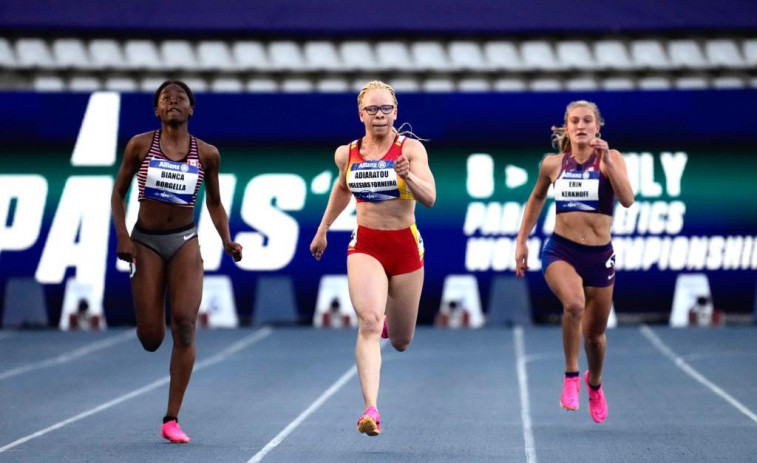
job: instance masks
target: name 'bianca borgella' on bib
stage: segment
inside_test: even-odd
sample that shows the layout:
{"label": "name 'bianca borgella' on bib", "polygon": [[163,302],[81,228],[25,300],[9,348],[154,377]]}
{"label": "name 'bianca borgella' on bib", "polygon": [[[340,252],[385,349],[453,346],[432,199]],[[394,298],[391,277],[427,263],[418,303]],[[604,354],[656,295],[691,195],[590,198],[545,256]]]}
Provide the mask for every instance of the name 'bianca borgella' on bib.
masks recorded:
{"label": "name 'bianca borgella' on bib", "polygon": [[197,183],[199,174],[199,166],[162,159],[151,159],[149,163],[144,193],[145,197],[161,201],[177,204],[191,204]]}

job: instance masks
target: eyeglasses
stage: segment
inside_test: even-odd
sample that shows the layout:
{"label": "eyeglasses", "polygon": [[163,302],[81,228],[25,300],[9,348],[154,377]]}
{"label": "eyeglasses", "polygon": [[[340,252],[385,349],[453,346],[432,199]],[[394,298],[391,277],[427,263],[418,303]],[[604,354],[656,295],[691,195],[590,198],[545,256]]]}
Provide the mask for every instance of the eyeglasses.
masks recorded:
{"label": "eyeglasses", "polygon": [[384,105],[378,106],[372,105],[374,106],[367,106],[362,109],[369,115],[376,115],[379,110],[380,109],[383,114],[390,114],[394,110],[395,106],[393,105]]}

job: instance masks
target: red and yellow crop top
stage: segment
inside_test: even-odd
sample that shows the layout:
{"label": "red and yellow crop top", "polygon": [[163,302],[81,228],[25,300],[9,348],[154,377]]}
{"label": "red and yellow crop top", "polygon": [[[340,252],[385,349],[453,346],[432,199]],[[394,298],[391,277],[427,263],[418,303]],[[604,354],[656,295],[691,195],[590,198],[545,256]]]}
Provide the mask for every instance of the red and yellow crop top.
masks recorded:
{"label": "red and yellow crop top", "polygon": [[402,146],[406,139],[405,135],[398,135],[389,150],[382,158],[374,160],[365,160],[360,153],[361,139],[353,141],[349,146],[349,154],[346,178],[348,187],[358,202],[375,202],[398,199],[407,200],[414,200],[415,198],[404,180],[395,173],[394,166],[395,161],[402,153]]}

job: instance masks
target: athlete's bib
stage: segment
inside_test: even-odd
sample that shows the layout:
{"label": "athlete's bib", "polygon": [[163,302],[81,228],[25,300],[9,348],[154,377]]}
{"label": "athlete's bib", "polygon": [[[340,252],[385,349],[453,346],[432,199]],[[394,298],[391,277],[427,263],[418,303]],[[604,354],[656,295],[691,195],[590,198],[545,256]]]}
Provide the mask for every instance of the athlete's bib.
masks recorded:
{"label": "athlete's bib", "polygon": [[591,171],[563,171],[560,176],[554,183],[554,188],[556,207],[558,212],[578,211],[588,212],[598,211],[599,207],[599,184],[600,172],[593,170]]}
{"label": "athlete's bib", "polygon": [[381,201],[385,200],[398,199],[400,196],[397,180],[397,175],[394,169],[394,160],[374,160],[353,163],[350,167],[347,179],[348,187],[356,198],[363,201]]}
{"label": "athlete's bib", "polygon": [[378,202],[388,200],[414,200],[413,195],[404,179],[397,176],[394,166],[397,158],[402,155],[402,147],[406,137],[398,134],[387,153],[379,159],[371,160],[364,160],[360,153],[360,140],[353,141],[350,145],[346,178],[348,187],[358,202]]}
{"label": "athlete's bib", "polygon": [[170,203],[184,205],[192,203],[198,180],[199,166],[162,159],[150,159],[148,167],[144,193],[144,197]]}

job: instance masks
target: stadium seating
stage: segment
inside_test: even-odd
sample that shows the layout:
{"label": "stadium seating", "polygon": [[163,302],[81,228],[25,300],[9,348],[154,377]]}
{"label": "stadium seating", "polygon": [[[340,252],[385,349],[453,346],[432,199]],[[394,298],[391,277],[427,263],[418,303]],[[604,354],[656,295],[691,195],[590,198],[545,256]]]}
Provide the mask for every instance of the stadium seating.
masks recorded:
{"label": "stadium seating", "polygon": [[403,42],[394,41],[392,42],[379,42],[376,46],[376,52],[377,64],[373,71],[412,71],[415,67],[409,51],[407,47]]}
{"label": "stadium seating", "polygon": [[743,52],[746,66],[754,70],[755,67],[757,67],[757,39],[750,39],[744,41],[743,48]]}
{"label": "stadium seating", "polygon": [[304,56],[298,43],[291,41],[274,41],[269,44],[268,50],[273,70],[280,71],[301,72],[308,69]]}
{"label": "stadium seating", "polygon": [[201,41],[197,46],[197,64],[199,69],[205,71],[210,71],[222,73],[237,71],[237,64],[234,60],[230,48],[226,42],[218,40],[219,41]]}
{"label": "stadium seating", "polygon": [[755,87],[757,82],[757,38],[709,37],[666,38],[662,37],[606,38],[510,38],[462,39],[365,40],[361,39],[327,40],[274,39],[270,40],[159,38],[48,38],[26,37],[0,37],[0,89],[27,89],[41,91],[91,91],[102,89],[124,92],[151,91],[166,78],[185,78],[196,91],[226,92],[353,92],[368,80],[381,79],[394,84],[398,91],[465,92],[633,90],[686,89]]}
{"label": "stadium seating", "polygon": [[188,42],[183,40],[169,40],[164,42],[159,45],[162,68],[169,71],[174,71],[178,70],[185,71],[192,71],[199,68],[199,64],[192,45]]}
{"label": "stadium seating", "polygon": [[490,65],[485,58],[482,50],[478,43],[471,41],[453,41],[448,44],[447,52],[449,56],[450,61],[449,65],[452,70],[457,71],[473,71],[478,72],[490,70]]}
{"label": "stadium seating", "polygon": [[634,69],[635,67],[624,43],[618,40],[601,40],[594,43],[594,50],[596,57],[598,68],[615,71],[628,71]]}
{"label": "stadium seating", "polygon": [[124,44],[125,64],[125,68],[132,70],[166,70],[171,69],[168,67],[164,68],[157,45],[153,42],[148,40],[129,40]]}
{"label": "stadium seating", "polygon": [[699,45],[695,40],[673,40],[668,43],[668,53],[670,57],[671,65],[677,68],[681,68],[699,70],[708,69],[710,66]]}
{"label": "stadium seating", "polygon": [[492,41],[484,44],[484,54],[490,65],[489,68],[494,71],[513,71],[515,72],[525,70],[519,53],[514,43],[506,41]]}
{"label": "stadium seating", "polygon": [[733,40],[721,39],[714,39],[706,41],[705,48],[705,53],[710,64],[714,67],[720,67],[734,69],[744,68],[746,65],[736,44]]}
{"label": "stadium seating", "polygon": [[21,68],[47,70],[53,69],[56,67],[49,47],[46,41],[41,39],[29,38],[21,38],[16,43],[16,54],[18,67]]}
{"label": "stadium seating", "polygon": [[673,68],[661,42],[656,40],[636,40],[631,42],[630,47],[632,60],[635,66],[640,69],[658,71],[665,71]]}
{"label": "stadium seating", "polygon": [[58,39],[53,41],[52,46],[52,53],[54,57],[55,64],[58,69],[82,70],[91,69],[93,66],[89,58],[84,44],[81,40],[73,39]]}
{"label": "stadium seating", "polygon": [[341,70],[345,72],[358,71],[369,71],[373,69],[373,64],[377,61],[373,47],[368,42],[362,41],[346,41],[339,46],[339,58],[341,62]]}
{"label": "stadium seating", "polygon": [[120,70],[126,68],[126,59],[122,47],[116,40],[108,39],[98,39],[90,41],[88,49],[89,49],[90,64],[92,69],[109,70]]}
{"label": "stadium seating", "polygon": [[240,71],[270,71],[271,65],[267,53],[264,46],[261,42],[253,41],[238,41],[231,44],[231,50],[236,69]]}
{"label": "stadium seating", "polygon": [[313,41],[305,44],[303,48],[303,52],[308,69],[312,71],[324,71],[338,72],[340,69],[340,63],[337,49],[332,42],[326,41]]}
{"label": "stadium seating", "polygon": [[12,48],[11,43],[8,39],[4,38],[0,38],[0,67],[4,69],[12,69],[16,68],[16,58]]}
{"label": "stadium seating", "polygon": [[597,66],[587,43],[583,41],[576,41],[561,41],[556,44],[556,51],[557,57],[564,67],[573,70],[592,71],[597,70]]}

